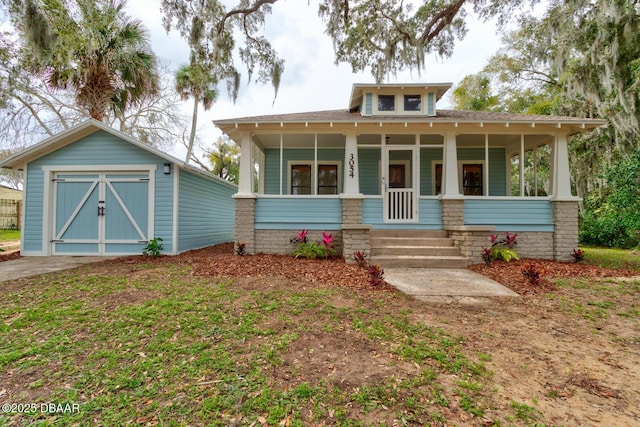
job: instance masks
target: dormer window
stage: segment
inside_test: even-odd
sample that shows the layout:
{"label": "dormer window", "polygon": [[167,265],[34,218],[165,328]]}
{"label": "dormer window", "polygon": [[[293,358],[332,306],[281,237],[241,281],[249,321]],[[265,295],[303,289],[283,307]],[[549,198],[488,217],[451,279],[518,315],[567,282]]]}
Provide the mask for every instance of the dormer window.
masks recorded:
{"label": "dormer window", "polygon": [[404,95],[404,111],[421,111],[421,95]]}
{"label": "dormer window", "polygon": [[395,111],[395,95],[378,95],[378,111]]}

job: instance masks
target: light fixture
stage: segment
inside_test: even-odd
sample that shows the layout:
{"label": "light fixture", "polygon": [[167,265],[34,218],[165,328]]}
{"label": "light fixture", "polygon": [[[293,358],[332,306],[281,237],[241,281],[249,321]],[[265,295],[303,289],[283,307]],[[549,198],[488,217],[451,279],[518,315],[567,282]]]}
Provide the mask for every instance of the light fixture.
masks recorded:
{"label": "light fixture", "polygon": [[171,173],[171,163],[164,163],[164,170],[163,168],[164,174],[166,174],[167,175]]}

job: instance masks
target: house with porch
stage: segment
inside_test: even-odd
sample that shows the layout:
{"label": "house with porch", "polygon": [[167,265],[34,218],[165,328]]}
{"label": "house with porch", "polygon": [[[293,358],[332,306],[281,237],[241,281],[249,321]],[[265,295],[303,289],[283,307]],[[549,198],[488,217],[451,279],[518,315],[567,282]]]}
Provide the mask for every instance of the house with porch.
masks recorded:
{"label": "house with porch", "polygon": [[311,239],[318,239],[322,231],[332,232],[339,250],[348,261],[356,249],[370,254],[372,261],[388,266],[456,267],[481,260],[481,249],[490,245],[490,234],[518,233],[518,251],[521,257],[569,260],[578,243],[578,199],[571,194],[567,138],[607,124],[604,120],[569,117],[441,110],[436,105],[450,87],[451,83],[412,83],[408,84],[354,84],[347,109],[248,117],[219,120],[214,123],[241,147],[239,186],[236,196],[235,241],[245,243],[248,253],[290,253],[292,248],[288,241],[297,230],[308,229]]}

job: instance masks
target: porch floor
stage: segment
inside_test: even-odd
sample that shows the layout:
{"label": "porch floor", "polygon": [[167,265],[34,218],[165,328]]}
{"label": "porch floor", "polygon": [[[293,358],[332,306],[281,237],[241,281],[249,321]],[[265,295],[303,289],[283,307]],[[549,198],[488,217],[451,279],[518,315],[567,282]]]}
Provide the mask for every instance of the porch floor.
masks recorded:
{"label": "porch floor", "polygon": [[425,302],[469,304],[485,303],[496,297],[507,298],[520,297],[517,293],[486,277],[466,269],[418,268],[387,268],[385,272],[385,280],[400,291],[417,299]]}

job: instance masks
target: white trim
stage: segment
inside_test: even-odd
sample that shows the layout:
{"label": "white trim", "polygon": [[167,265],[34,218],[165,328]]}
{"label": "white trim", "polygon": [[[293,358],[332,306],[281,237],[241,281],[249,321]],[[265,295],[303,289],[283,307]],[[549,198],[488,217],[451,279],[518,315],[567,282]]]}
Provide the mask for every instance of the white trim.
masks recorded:
{"label": "white trim", "polygon": [[[155,200],[156,202],[155,193],[155,175],[156,175],[154,171],[150,171],[148,178],[149,179],[148,184],[148,212],[147,239],[150,240],[154,238],[155,224]],[[178,168],[173,168],[174,172]]]}
{"label": "white trim", "polygon": [[[264,194],[260,194],[253,198],[258,199],[302,199],[306,198],[311,199],[317,199],[321,198],[328,199],[339,199],[343,198],[343,194],[329,195],[286,195]],[[374,196],[377,197],[382,197],[380,196]]]}
{"label": "white trim", "polygon": [[58,173],[71,172],[92,172],[96,173],[118,171],[136,172],[155,171],[157,170],[157,164],[135,165],[124,165],[63,165],[59,166],[53,165],[42,166],[42,170],[46,172],[54,172]]}
{"label": "white trim", "polygon": [[[25,221],[25,207],[27,203],[28,199],[27,189],[28,189],[27,183],[28,175],[28,171],[26,165],[23,172],[23,197],[21,207],[21,211],[19,214],[21,215],[20,222],[21,226],[20,235],[20,242],[21,254],[23,254],[24,243],[25,229],[26,226]],[[43,212],[46,207],[43,203]],[[43,223],[43,232],[44,230],[44,221]],[[46,179],[45,182],[46,185]]]}
{"label": "white trim", "polygon": [[[179,181],[180,179],[179,168],[175,168],[173,178],[173,209],[172,216],[173,214],[172,245],[172,251],[169,253],[174,255],[178,253],[178,244],[179,208]],[[153,234],[148,235],[151,237]]]}

